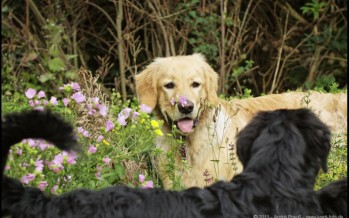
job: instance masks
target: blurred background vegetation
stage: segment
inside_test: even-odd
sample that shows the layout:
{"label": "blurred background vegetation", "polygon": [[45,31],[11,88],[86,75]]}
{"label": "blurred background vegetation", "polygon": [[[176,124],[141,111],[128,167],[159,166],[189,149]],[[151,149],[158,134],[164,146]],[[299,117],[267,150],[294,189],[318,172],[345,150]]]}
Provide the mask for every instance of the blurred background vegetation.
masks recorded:
{"label": "blurred background vegetation", "polygon": [[237,0],[233,1],[223,0],[151,0],[147,1],[131,0],[30,0],[18,1],[2,0],[2,95],[14,97],[28,88],[55,90],[64,83],[73,80],[79,81],[80,77],[77,72],[81,66],[96,75],[108,93],[112,88],[121,93],[123,100],[132,98],[135,94],[133,76],[137,74],[155,57],[189,54],[199,52],[205,54],[209,63],[220,76],[220,94],[227,96],[243,94],[244,89],[249,89],[254,96],[297,89],[321,89],[329,92],[330,88],[347,88],[347,0]]}

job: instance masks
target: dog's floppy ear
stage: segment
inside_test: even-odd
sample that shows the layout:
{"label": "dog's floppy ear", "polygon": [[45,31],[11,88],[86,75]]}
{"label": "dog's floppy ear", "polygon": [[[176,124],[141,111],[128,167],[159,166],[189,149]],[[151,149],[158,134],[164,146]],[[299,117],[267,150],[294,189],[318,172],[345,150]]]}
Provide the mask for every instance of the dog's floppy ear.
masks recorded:
{"label": "dog's floppy ear", "polygon": [[297,113],[297,117],[293,118],[302,135],[307,145],[308,152],[306,153],[310,154],[309,159],[316,157],[319,161],[319,165],[326,173],[327,169],[327,160],[328,156],[331,146],[331,134],[328,126],[322,122],[318,116],[315,113],[308,109],[300,109],[296,111]]}
{"label": "dog's floppy ear", "polygon": [[248,124],[238,133],[237,138],[237,154],[239,159],[242,163],[245,168],[249,160],[251,155],[251,149],[254,143],[261,133],[262,130],[268,125],[272,115],[270,112],[258,112]]}
{"label": "dog's floppy ear", "polygon": [[217,93],[218,89],[218,75],[212,68],[205,60],[204,56],[200,54],[193,54],[200,57],[204,63],[202,66],[202,70],[203,70],[206,83],[205,90],[208,97],[207,96],[208,103],[212,103],[214,104],[218,102],[218,97]]}
{"label": "dog's floppy ear", "polygon": [[138,99],[140,104],[144,104],[151,108],[152,110],[156,107],[157,101],[157,93],[156,82],[154,78],[156,73],[156,69],[150,64],[141,73],[135,76],[136,91]]}

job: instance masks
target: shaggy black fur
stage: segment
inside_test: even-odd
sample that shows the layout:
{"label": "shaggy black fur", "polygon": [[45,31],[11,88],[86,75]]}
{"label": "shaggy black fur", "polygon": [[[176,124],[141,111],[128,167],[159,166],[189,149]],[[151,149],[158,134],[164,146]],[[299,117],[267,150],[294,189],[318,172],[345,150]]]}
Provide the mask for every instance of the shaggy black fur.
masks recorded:
{"label": "shaggy black fur", "polygon": [[318,191],[317,192],[318,197],[320,201],[320,204],[323,210],[324,214],[331,215],[337,215],[335,216],[339,217],[339,215],[343,215],[343,217],[347,217],[347,178],[345,178],[331,183]]}
{"label": "shaggy black fur", "polygon": [[[346,215],[346,195],[340,194],[347,191],[347,180],[331,184],[317,193],[312,190],[316,176],[320,168],[327,169],[327,156],[330,149],[330,132],[314,113],[306,109],[299,110],[280,110],[272,112],[260,112],[238,135],[237,145],[238,155],[244,166],[244,171],[230,182],[218,182],[204,189],[192,188],[179,192],[167,191],[160,189],[136,189],[123,186],[114,186],[98,191],[94,191],[82,189],[54,197],[49,197],[36,188],[24,187],[17,180],[3,176],[2,187],[2,215],[11,215],[15,218],[20,217],[250,217],[254,215],[258,217],[264,217],[278,215],[321,215],[329,213]],[[71,126],[55,116],[48,112],[28,112],[28,113],[9,115],[2,120],[2,138],[4,142],[2,146],[2,174],[9,149],[11,145],[25,138],[43,138],[64,149],[76,144]],[[329,202],[331,198],[335,198],[340,196],[340,200]]]}

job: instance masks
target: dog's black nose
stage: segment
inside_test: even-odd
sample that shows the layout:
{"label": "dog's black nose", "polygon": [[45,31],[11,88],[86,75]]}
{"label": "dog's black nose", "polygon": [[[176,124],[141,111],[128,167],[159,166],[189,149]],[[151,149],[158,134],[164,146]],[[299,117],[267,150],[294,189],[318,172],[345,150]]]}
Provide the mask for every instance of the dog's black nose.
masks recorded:
{"label": "dog's black nose", "polygon": [[186,114],[188,114],[192,112],[194,108],[194,106],[193,102],[187,99],[186,102],[187,103],[182,105],[180,102],[178,105],[178,109],[181,113]]}

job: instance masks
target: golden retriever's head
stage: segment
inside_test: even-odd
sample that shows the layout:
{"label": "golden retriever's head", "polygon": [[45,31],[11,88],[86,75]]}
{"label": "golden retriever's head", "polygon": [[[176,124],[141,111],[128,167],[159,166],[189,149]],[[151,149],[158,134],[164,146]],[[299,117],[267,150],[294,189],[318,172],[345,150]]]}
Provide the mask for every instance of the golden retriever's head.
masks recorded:
{"label": "golden retriever's head", "polygon": [[150,107],[166,120],[169,125],[176,124],[180,131],[184,134],[188,134],[192,132],[197,123],[203,108],[207,103],[215,104],[218,100],[217,94],[218,80],[217,73],[207,64],[203,55],[199,54],[184,56],[177,56],[161,58],[156,58],[154,62],[147,66],[145,70],[135,77],[136,85],[136,90],[140,104],[144,104]]}

